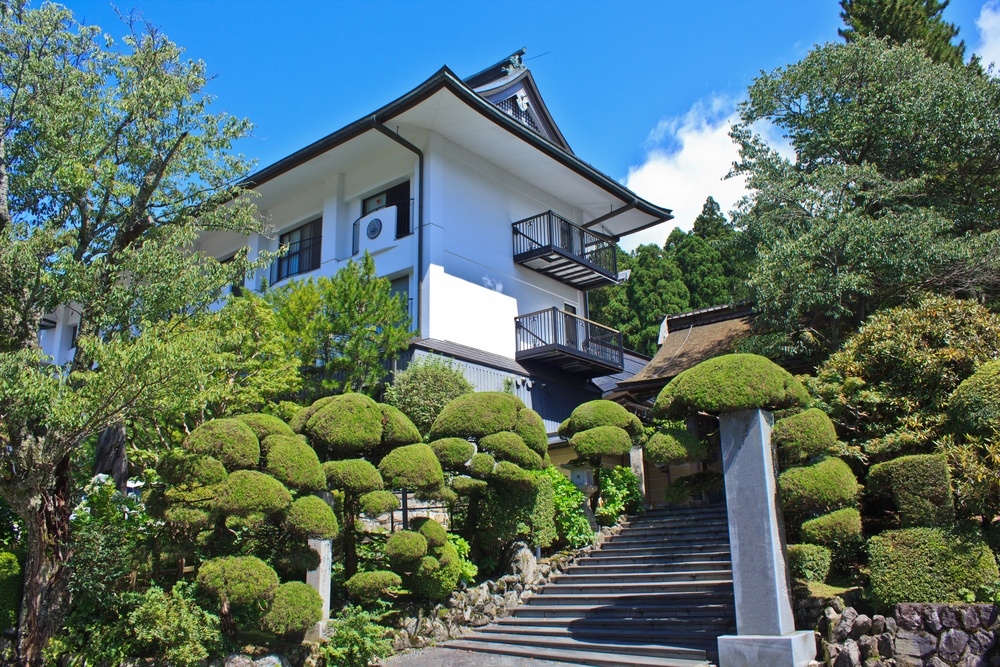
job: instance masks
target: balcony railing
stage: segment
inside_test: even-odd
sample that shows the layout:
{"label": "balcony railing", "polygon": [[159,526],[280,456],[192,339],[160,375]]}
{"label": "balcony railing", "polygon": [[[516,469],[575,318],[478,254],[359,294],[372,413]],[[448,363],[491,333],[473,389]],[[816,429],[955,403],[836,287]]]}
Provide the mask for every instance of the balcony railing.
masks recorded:
{"label": "balcony railing", "polygon": [[566,371],[593,376],[611,373],[623,370],[623,348],[621,332],[557,308],[551,308],[517,317],[515,321],[516,337],[516,357],[518,361],[536,361],[559,367]]}
{"label": "balcony railing", "polygon": [[515,261],[581,289],[587,290],[614,283],[617,277],[617,260],[615,243],[612,239],[596,234],[577,225],[551,211],[547,212],[513,223],[514,257]]}
{"label": "balcony railing", "polygon": [[311,271],[320,266],[321,250],[321,237],[315,237],[287,244],[287,252],[272,263],[270,273],[270,283],[273,284],[285,278]]}

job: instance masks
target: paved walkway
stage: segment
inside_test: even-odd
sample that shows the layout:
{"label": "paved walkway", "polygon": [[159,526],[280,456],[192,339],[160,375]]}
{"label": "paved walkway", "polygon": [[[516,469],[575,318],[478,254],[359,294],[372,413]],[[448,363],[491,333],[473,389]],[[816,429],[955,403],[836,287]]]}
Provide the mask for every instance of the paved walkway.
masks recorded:
{"label": "paved walkway", "polygon": [[381,664],[385,667],[580,667],[579,665],[545,660],[530,659],[519,657],[479,653],[441,648],[428,648],[391,657]]}

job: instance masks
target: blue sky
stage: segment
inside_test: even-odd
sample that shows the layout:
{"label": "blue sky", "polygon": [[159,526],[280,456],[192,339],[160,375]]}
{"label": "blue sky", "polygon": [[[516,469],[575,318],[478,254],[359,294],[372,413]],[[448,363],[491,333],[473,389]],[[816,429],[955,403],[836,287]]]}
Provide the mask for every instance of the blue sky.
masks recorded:
{"label": "blue sky", "polygon": [[[262,167],[367,114],[417,85],[444,64],[461,76],[471,75],[522,47],[546,103],[577,155],[656,203],[675,209],[678,225],[687,229],[709,193],[730,210],[742,192],[742,183],[720,181],[735,155],[725,133],[737,103],[756,74],[799,60],[814,44],[835,40],[840,22],[838,0],[687,0],[576,2],[342,1],[117,0],[120,11],[134,8],[216,75],[209,87],[219,109],[250,118],[256,125],[255,136],[239,147]],[[1000,0],[953,0],[944,16],[959,26],[968,47],[1000,62]],[[81,20],[98,25],[117,39],[126,31],[107,0],[79,0],[66,3]],[[670,227],[629,238],[626,248],[641,242],[663,242]]]}

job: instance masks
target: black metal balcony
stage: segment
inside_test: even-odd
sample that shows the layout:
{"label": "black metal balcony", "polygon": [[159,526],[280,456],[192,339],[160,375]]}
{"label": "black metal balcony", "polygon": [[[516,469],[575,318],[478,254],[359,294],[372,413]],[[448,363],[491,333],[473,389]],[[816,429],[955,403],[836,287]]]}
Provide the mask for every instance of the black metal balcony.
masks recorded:
{"label": "black metal balcony", "polygon": [[615,243],[612,239],[594,233],[580,227],[551,211],[547,212],[513,223],[514,261],[582,290],[588,290],[616,283],[617,275],[617,261]]}
{"label": "black metal balcony", "polygon": [[516,358],[518,362],[533,361],[581,375],[591,377],[623,371],[623,346],[620,332],[557,308],[552,308],[516,317],[515,321],[516,335]]}

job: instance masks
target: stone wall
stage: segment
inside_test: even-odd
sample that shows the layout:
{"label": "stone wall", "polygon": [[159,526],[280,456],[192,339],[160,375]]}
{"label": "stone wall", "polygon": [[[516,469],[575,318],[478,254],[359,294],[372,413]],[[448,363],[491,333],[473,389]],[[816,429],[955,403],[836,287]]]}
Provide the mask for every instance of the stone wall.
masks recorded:
{"label": "stone wall", "polygon": [[998,607],[991,604],[897,604],[892,616],[859,614],[854,608],[835,603],[825,609],[818,626],[818,654],[829,667],[1000,667],[1000,616]]}

